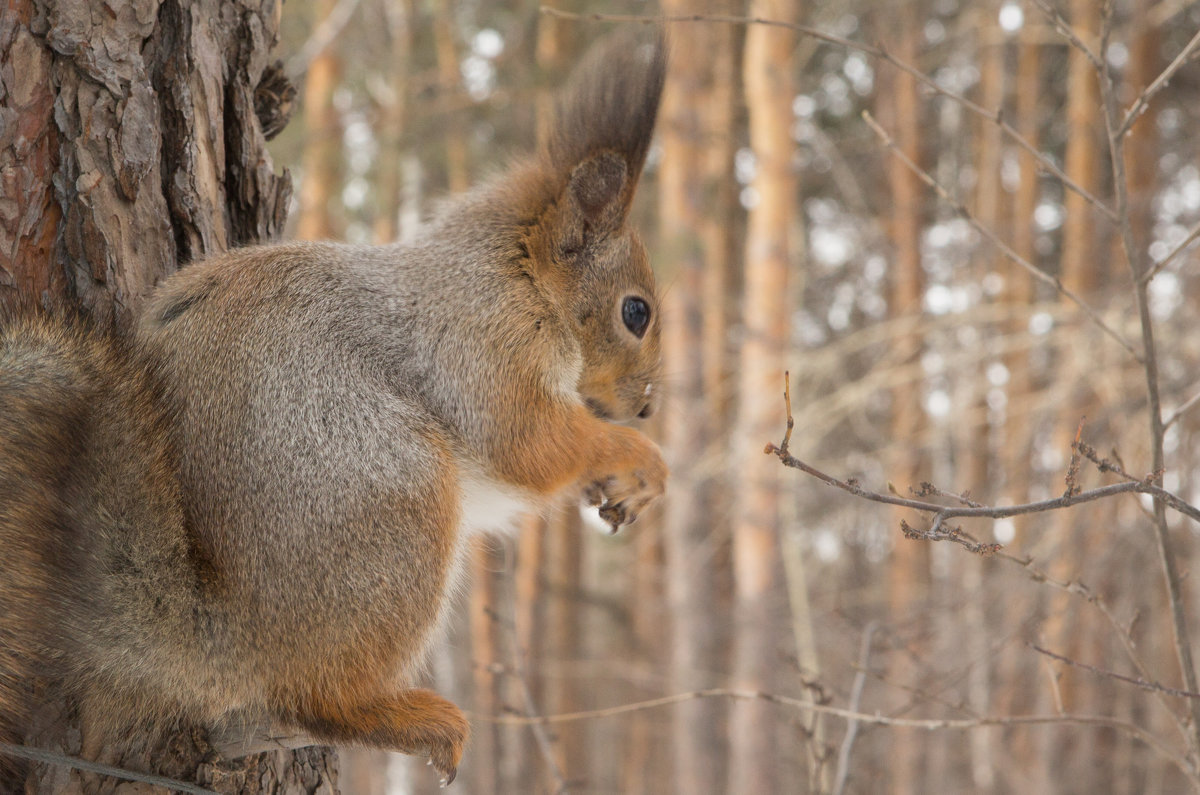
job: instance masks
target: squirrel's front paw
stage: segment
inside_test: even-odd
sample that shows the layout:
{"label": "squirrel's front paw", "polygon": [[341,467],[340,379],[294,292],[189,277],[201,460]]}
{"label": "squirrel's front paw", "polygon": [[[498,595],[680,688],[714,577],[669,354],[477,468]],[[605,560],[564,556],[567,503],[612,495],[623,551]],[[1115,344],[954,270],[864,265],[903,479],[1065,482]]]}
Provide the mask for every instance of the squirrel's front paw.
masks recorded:
{"label": "squirrel's front paw", "polygon": [[618,531],[620,526],[633,523],[648,504],[664,493],[668,469],[657,446],[639,434],[633,433],[628,453],[615,462],[610,471],[592,480],[585,486],[584,496],[589,505],[598,506],[601,518],[611,526],[614,533]]}

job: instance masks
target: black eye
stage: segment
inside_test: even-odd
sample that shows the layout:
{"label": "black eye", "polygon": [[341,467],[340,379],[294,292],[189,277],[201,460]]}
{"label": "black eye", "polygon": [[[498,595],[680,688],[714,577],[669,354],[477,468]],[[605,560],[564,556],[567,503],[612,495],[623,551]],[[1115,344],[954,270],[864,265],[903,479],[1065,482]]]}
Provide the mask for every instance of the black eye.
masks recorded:
{"label": "black eye", "polygon": [[644,336],[650,322],[650,308],[646,301],[639,297],[628,297],[623,300],[622,311],[622,318],[625,325],[634,335],[640,338]]}

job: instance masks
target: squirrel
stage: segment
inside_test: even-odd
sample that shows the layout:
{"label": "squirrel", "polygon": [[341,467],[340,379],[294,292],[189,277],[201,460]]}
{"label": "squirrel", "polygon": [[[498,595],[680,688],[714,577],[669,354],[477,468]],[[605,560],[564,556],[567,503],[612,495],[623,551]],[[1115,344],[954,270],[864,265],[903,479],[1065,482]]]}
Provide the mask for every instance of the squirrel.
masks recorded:
{"label": "squirrel", "polygon": [[80,704],[85,740],[142,725],[184,719],[211,725],[244,713],[301,730],[320,743],[365,745],[428,757],[446,784],[453,780],[470,728],[455,704],[412,683],[446,610],[473,533],[501,529],[519,512],[540,509],[572,489],[617,531],[664,491],[667,469],[657,445],[622,421],[651,414],[661,377],[659,300],[645,247],[627,219],[647,155],[666,69],[661,32],[650,41],[619,37],[587,54],[559,98],[553,128],[539,151],[442,206],[414,241],[378,247],[329,243],[285,243],[235,250],[181,269],[156,288],[128,333],[108,332],[46,312],[12,312],[0,327],[0,742],[20,743],[30,714],[30,681],[50,674]]}

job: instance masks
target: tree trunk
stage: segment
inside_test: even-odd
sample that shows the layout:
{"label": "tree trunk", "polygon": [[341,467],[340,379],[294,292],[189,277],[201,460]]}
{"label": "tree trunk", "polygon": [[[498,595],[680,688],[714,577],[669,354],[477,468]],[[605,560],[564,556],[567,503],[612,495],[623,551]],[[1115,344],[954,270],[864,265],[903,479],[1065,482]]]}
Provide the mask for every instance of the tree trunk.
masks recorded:
{"label": "tree trunk", "polygon": [[[1069,53],[1066,97],[1068,130],[1065,157],[1065,171],[1076,183],[1094,194],[1103,172],[1097,167],[1100,163],[1097,137],[1103,129],[1098,92],[1098,77],[1093,66],[1083,53],[1072,46]],[[1096,231],[1093,218],[1095,211],[1085,198],[1074,191],[1067,191],[1064,198],[1064,217],[1061,274],[1063,282],[1087,299],[1092,291],[1104,283],[1106,275],[1103,261],[1094,256]],[[1070,25],[1082,41],[1095,51],[1101,7],[1091,0],[1070,0]]]}
{"label": "tree trunk", "polygon": [[[797,182],[792,161],[794,151],[792,102],[796,93],[792,71],[795,33],[779,28],[751,24],[745,36],[744,79],[750,138],[758,169],[753,185],[759,201],[749,212],[742,319],[744,326],[737,429],[740,484],[734,518],[733,554],[735,614],[739,621],[734,646],[734,678],[739,689],[771,690],[780,652],[778,625],[772,620],[784,600],[780,564],[779,478],[782,472],[776,461],[762,454],[762,444],[779,436],[784,363],[789,339],[789,273],[793,269],[790,227],[796,208]],[[776,792],[781,790],[776,740],[785,728],[766,702],[739,700],[732,705],[730,791]],[[799,9],[789,0],[759,0],[751,4],[750,15],[784,21],[795,20]]]}
{"label": "tree trunk", "polygon": [[[1099,77],[1087,57],[1072,46],[1069,55],[1066,93],[1068,134],[1064,162],[1066,175],[1094,195],[1106,168],[1107,153],[1096,144],[1105,127],[1098,94]],[[1061,462],[1059,473],[1066,472],[1078,423],[1088,416],[1095,417],[1100,405],[1088,375],[1108,371],[1105,359],[1109,347],[1092,324],[1079,320],[1073,346],[1062,349],[1056,375],[1061,400],[1053,433],[1053,450]],[[1087,300],[1095,300],[1108,277],[1107,267],[1100,256],[1095,208],[1074,190],[1065,193],[1060,277],[1064,286]],[[1049,524],[1058,552],[1048,565],[1050,575],[1061,582],[1080,577],[1080,561],[1086,561],[1093,543],[1102,543],[1101,537],[1086,537],[1103,524],[1106,506],[1086,505],[1057,514]],[[1043,633],[1050,647],[1073,659],[1080,659],[1085,638],[1081,621],[1075,620],[1076,602],[1070,594],[1056,593],[1049,596]],[[1059,726],[1045,731],[1041,746],[1043,765],[1051,777],[1062,760],[1078,761],[1089,752],[1073,733]],[[1094,51],[1097,46],[1101,7],[1085,0],[1073,0],[1069,5],[1071,29]],[[1067,711],[1087,708],[1077,700],[1088,692],[1076,672],[1057,665],[1058,687],[1055,697]],[[1078,345],[1091,352],[1086,362],[1075,354]],[[1045,695],[1042,708],[1058,707]]]}
{"label": "tree trunk", "polygon": [[[433,26],[441,96],[448,98],[458,97],[462,84],[454,21],[454,9],[450,0],[438,0],[434,9]],[[467,189],[469,177],[467,144],[461,124],[448,124],[444,130],[447,180],[450,193],[458,193]]]}
{"label": "tree trunk", "polygon": [[[0,293],[0,301],[72,301],[102,325],[128,326],[156,282],[185,262],[277,236],[283,226],[291,188],[288,174],[277,175],[265,147],[264,129],[276,133],[286,120],[294,92],[269,57],[278,26],[279,5],[238,0],[110,2],[102,7],[84,0],[8,0],[0,15]],[[125,767],[193,781],[223,793],[309,793],[336,788],[336,756],[331,750],[316,748],[258,755],[230,762],[214,761],[204,732],[185,727],[157,744],[135,736],[102,750],[105,760]],[[78,756],[81,744],[70,704],[49,697],[35,715],[28,740],[47,749]],[[27,793],[131,791],[133,786],[54,765],[31,770]]]}
{"label": "tree trunk", "polygon": [[[337,236],[338,231],[331,208],[333,196],[337,195],[341,180],[342,163],[341,126],[338,113],[334,106],[334,93],[341,79],[340,57],[329,44],[313,58],[304,76],[304,120],[307,133],[300,187],[300,205],[295,237],[302,240],[327,240]],[[317,0],[316,16],[318,27],[327,20],[335,8],[337,0]]]}
{"label": "tree trunk", "polygon": [[381,244],[394,242],[401,233],[399,219],[401,207],[403,141],[407,126],[411,91],[410,78],[416,18],[415,0],[387,0],[384,11],[384,16],[392,49],[388,79],[391,91],[381,112],[380,147],[378,155],[378,171],[376,211],[373,227],[374,241]]}
{"label": "tree trunk", "polygon": [[[1005,470],[1005,494],[1015,502],[1026,502],[1032,494],[1033,444],[1037,418],[1034,407],[1042,395],[1035,380],[1028,320],[1037,297],[1032,275],[1009,262],[1004,274],[1005,289],[1001,299],[1010,307],[1005,334],[1011,339],[1027,339],[1026,345],[1013,345],[1004,362],[1009,374],[1001,467]],[[1026,23],[1019,35],[1014,97],[1015,109],[1014,125],[1027,141],[1037,148],[1040,138],[1042,47],[1037,26]],[[1018,149],[1019,178],[1013,198],[1012,247],[1019,255],[1032,263],[1038,263],[1034,216],[1041,192],[1039,165],[1033,155]],[[998,714],[1020,714],[1034,711],[1037,699],[1023,683],[1036,674],[1023,651],[1008,650],[999,658],[994,681],[1004,684],[992,698]],[[1036,613],[1039,594],[1020,593],[1003,600],[1000,622],[1005,626],[1016,626]],[[1032,732],[1013,735],[1007,755],[1023,770],[1034,770],[1038,762]],[[1039,518],[1017,517],[1013,521],[1013,536],[1007,545],[1019,555],[1026,545],[1028,528]]]}
{"label": "tree trunk", "polygon": [[[957,577],[949,577],[949,587],[962,598],[962,613],[967,629],[943,614],[939,628],[946,648],[967,648],[973,661],[965,681],[967,699],[976,714],[989,714],[992,686],[988,660],[991,637],[984,577],[986,562],[975,556],[959,562]],[[973,421],[956,423],[959,429],[956,440],[965,478],[952,487],[969,492],[974,500],[989,503],[995,499],[994,487],[999,468],[994,451],[987,371],[995,358],[985,354],[972,369],[972,383],[967,385],[971,405],[969,415]],[[979,176],[975,192],[976,219],[1001,235],[1009,228],[1011,203],[1007,202],[1001,181],[1003,145],[1000,127],[990,120],[976,119],[976,171]],[[1005,106],[1007,91],[1006,55],[1009,49],[997,20],[1000,2],[991,2],[980,8],[978,49],[981,74],[979,95],[982,106],[997,109]],[[993,749],[999,745],[999,732],[990,729],[973,732],[969,739],[972,791],[982,795],[996,790],[996,769]],[[992,273],[1010,275],[1016,267],[998,255],[994,246],[981,247],[968,278],[980,284]],[[990,324],[979,329],[982,340],[1002,340],[999,328]],[[940,781],[949,778],[950,768],[931,772],[931,780]],[[992,299],[985,291],[979,300],[983,310]]]}
{"label": "tree trunk", "polygon": [[[712,303],[704,299],[713,282],[725,284],[730,205],[712,201],[718,186],[732,182],[727,172],[733,155],[719,156],[728,147],[707,145],[710,140],[732,141],[733,27],[724,25],[704,25],[690,29],[687,46],[676,49],[670,62],[659,119],[662,151],[658,175],[659,267],[664,269],[663,282],[672,285],[664,297],[664,359],[674,382],[662,412],[665,448],[669,451],[673,484],[666,497],[664,537],[668,602],[673,619],[669,650],[671,691],[682,692],[719,686],[727,637],[723,630],[728,606],[719,602],[721,555],[714,554],[726,533],[719,533],[712,488],[719,479],[706,453],[723,419],[712,412],[723,408],[723,385],[712,371],[725,365],[724,292],[717,292]],[[714,699],[699,699],[673,709],[673,782],[679,791],[699,794],[724,791],[727,757],[726,706]],[[674,0],[662,6],[667,15],[729,13],[728,3]]]}
{"label": "tree trunk", "polygon": [[[923,191],[917,177],[895,156],[887,161],[891,198],[890,236],[895,250],[890,286],[889,313],[894,320],[920,315],[925,282],[920,257]],[[904,510],[893,510],[890,529],[896,539],[887,575],[888,603],[898,644],[905,644],[908,654],[893,654],[895,668],[888,673],[890,681],[905,682],[913,680],[909,655],[919,659],[922,653],[918,637],[910,631],[928,592],[930,545],[901,538],[898,528],[901,519],[913,520]],[[898,146],[914,162],[922,162],[920,108],[915,80],[890,70],[879,92],[884,118],[891,123]],[[915,730],[899,729],[892,731],[890,756],[892,791],[898,795],[924,791],[922,737]],[[925,423],[919,388],[913,384],[900,384],[893,392],[890,439],[918,439]],[[895,451],[886,471],[902,494],[924,478],[920,451],[903,446]],[[897,57],[908,63],[916,63],[923,7],[918,2],[895,22]],[[922,348],[920,333],[914,330],[893,340],[897,367],[917,366]]]}

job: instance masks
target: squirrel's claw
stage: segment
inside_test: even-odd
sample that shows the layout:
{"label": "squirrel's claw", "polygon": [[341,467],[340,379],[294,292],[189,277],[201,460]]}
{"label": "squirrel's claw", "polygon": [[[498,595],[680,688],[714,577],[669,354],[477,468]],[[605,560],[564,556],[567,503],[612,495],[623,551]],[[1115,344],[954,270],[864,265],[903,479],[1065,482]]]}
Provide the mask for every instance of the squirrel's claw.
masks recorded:
{"label": "squirrel's claw", "polygon": [[448,786],[455,780],[457,773],[457,755],[452,755],[445,753],[446,748],[441,752],[435,748],[428,762],[440,775],[439,786],[443,788]]}
{"label": "squirrel's claw", "polygon": [[621,526],[634,523],[638,517],[644,504],[637,507],[632,506],[628,500],[615,503],[606,503],[599,510],[600,517],[611,526],[613,535],[617,533]]}
{"label": "squirrel's claw", "polygon": [[457,773],[457,766],[445,760],[436,760],[432,758],[428,760],[427,764],[434,766],[435,770],[440,774],[439,786],[443,788],[447,787],[455,780]]}

